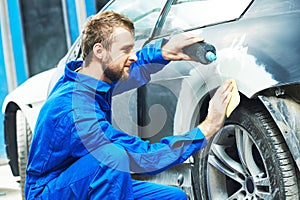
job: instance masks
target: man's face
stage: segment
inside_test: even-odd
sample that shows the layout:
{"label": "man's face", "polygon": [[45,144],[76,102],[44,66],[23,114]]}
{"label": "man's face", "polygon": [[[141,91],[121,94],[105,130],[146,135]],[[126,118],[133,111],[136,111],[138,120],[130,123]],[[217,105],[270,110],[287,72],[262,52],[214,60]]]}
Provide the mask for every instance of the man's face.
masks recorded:
{"label": "man's face", "polygon": [[104,73],[105,77],[112,81],[124,80],[128,79],[129,75],[129,73],[130,65],[137,60],[137,58],[133,51],[134,43],[134,38],[132,34],[126,29],[119,27],[114,29],[111,50],[107,52],[106,56],[103,60],[104,68],[105,66]]}

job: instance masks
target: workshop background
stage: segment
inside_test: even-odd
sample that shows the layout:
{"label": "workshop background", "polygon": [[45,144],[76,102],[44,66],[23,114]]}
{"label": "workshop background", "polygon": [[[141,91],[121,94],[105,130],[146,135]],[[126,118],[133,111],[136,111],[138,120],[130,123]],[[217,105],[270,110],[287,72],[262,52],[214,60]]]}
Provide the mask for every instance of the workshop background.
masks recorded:
{"label": "workshop background", "polygon": [[[109,0],[53,0],[49,1],[45,0],[0,0],[0,103],[1,107],[6,95],[17,87],[29,78],[41,72],[54,67],[58,62],[67,52],[80,33],[82,26],[90,15],[94,14],[102,8]],[[3,125],[4,117],[1,111],[0,118],[0,165],[7,163],[5,150],[4,135],[4,127]]]}

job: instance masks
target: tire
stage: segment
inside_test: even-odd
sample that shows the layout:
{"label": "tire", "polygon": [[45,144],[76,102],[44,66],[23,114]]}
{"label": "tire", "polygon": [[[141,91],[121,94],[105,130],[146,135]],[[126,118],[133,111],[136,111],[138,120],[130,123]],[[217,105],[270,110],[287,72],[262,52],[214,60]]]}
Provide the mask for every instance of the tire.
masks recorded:
{"label": "tire", "polygon": [[225,122],[224,127],[212,138],[208,142],[207,147],[195,155],[194,180],[194,190],[198,199],[235,200],[243,199],[248,200],[264,199],[287,200],[299,200],[299,180],[297,180],[297,170],[288,148],[279,130],[269,114],[258,101],[243,100],[239,106]]}
{"label": "tire", "polygon": [[20,180],[22,199],[25,200],[24,193],[24,186],[26,178],[26,171],[28,156],[29,150],[31,143],[32,136],[32,132],[26,119],[24,115],[21,110],[18,110],[16,114],[16,126],[17,136],[18,156],[18,163],[20,178],[22,180]]}

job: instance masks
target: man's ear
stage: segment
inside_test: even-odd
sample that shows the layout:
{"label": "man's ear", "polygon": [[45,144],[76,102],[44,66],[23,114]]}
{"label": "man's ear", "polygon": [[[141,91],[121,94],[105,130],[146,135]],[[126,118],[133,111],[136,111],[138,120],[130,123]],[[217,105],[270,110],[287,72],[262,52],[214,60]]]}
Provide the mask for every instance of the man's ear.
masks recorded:
{"label": "man's ear", "polygon": [[103,54],[105,50],[102,44],[100,43],[95,43],[93,47],[93,52],[95,57],[101,60],[102,60],[103,56]]}

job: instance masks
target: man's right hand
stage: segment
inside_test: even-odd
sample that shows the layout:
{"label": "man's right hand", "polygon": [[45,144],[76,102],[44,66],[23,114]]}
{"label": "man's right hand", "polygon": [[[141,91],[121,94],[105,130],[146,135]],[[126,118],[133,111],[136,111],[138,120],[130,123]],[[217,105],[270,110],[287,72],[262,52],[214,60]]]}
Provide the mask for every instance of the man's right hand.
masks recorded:
{"label": "man's right hand", "polygon": [[219,87],[209,103],[208,113],[206,118],[202,123],[198,125],[198,127],[202,132],[205,136],[207,140],[208,139],[214,135],[215,133],[221,129],[224,123],[226,110],[232,94],[231,94],[233,87],[231,80],[227,80]]}
{"label": "man's right hand", "polygon": [[182,49],[195,43],[204,41],[204,39],[193,34],[187,33],[182,33],[180,34],[174,35],[174,36],[170,38],[170,40],[163,45],[161,51],[162,49],[162,56],[167,60],[177,61],[182,60],[193,60],[191,57],[184,53]]}

